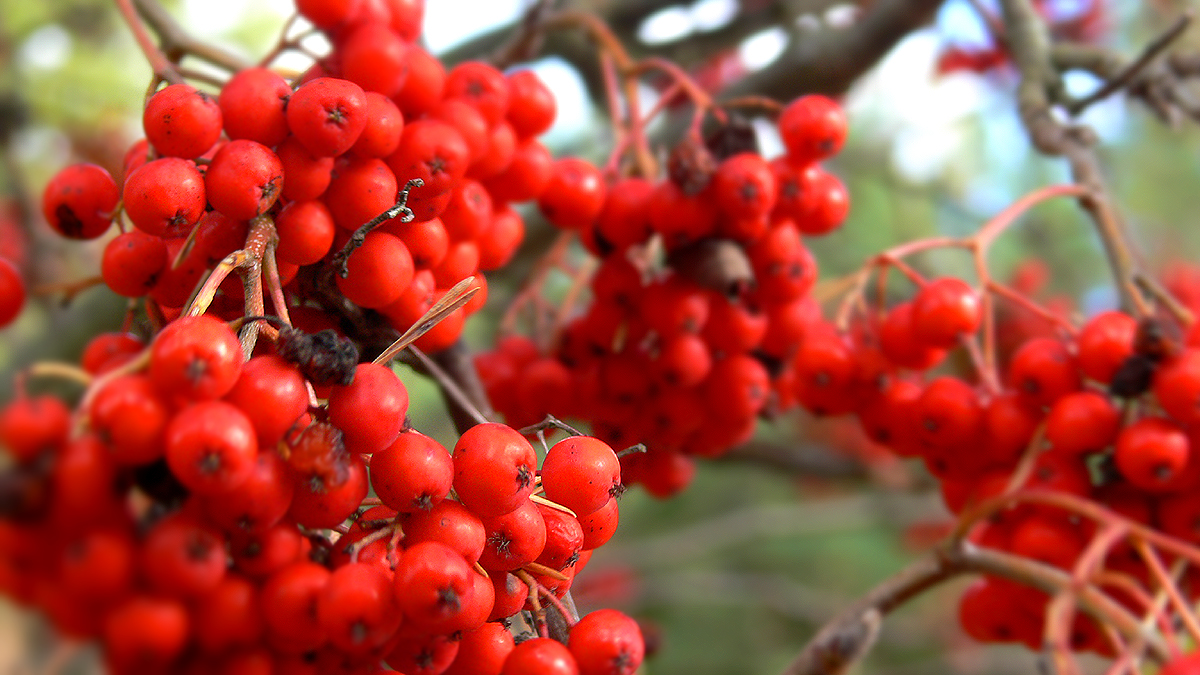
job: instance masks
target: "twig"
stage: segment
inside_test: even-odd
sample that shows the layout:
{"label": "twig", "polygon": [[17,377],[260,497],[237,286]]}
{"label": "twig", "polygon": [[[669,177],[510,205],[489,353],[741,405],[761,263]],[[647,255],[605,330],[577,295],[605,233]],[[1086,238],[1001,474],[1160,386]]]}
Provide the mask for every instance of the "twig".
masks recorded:
{"label": "twig", "polygon": [[157,79],[171,83],[183,83],[184,79],[164,53],[155,43],[139,18],[138,13],[129,0],[116,0],[117,6],[122,16],[129,27]]}
{"label": "twig", "polygon": [[473,276],[460,281],[450,289],[417,321],[378,356],[374,359],[374,363],[383,365],[394,359],[397,355],[448,316],[468,302],[481,288],[473,283],[475,279]]}
{"label": "twig", "polygon": [[462,391],[457,382],[444,371],[440,366],[421,350],[415,346],[410,346],[406,353],[411,354],[442,388],[451,397],[472,417],[476,424],[483,424],[490,422],[475,406],[468,396]]}
{"label": "twig", "polygon": [[[185,55],[192,55],[232,73],[255,65],[235,54],[197,39],[185,31],[163,7],[154,0],[133,0],[139,13],[159,37],[162,44],[162,50],[170,60],[177,63]],[[129,0],[117,0],[119,4],[128,4]]]}
{"label": "twig", "polygon": [[1194,18],[1192,12],[1188,9],[1177,19],[1168,30],[1144,47],[1140,55],[1096,90],[1084,98],[1068,103],[1065,107],[1072,116],[1076,116],[1094,104],[1129,85],[1150,65],[1152,61],[1184,33]]}
{"label": "twig", "polygon": [[414,214],[406,205],[411,189],[415,187],[421,187],[425,184],[421,178],[414,178],[409,180],[397,193],[396,202],[393,206],[358,228],[340,251],[333,257],[331,264],[341,278],[346,279],[349,273],[348,261],[351,254],[363,244],[367,235],[385,221],[399,217],[401,223],[407,223],[413,220]]}
{"label": "twig", "polygon": [[1091,191],[1091,195],[1078,198],[1080,205],[1091,218],[1103,243],[1124,307],[1142,316],[1148,315],[1148,308],[1133,280],[1135,265],[1119,216],[1110,202],[1097,157],[1091,146],[1095,143],[1094,134],[1085,127],[1064,125],[1054,115],[1051,102],[1062,97],[1062,81],[1051,60],[1052,50],[1047,28],[1042,18],[1029,0],[1001,0],[1001,8],[1011,53],[1021,77],[1017,92],[1019,113],[1033,146],[1047,156],[1061,156],[1067,159],[1075,182]]}

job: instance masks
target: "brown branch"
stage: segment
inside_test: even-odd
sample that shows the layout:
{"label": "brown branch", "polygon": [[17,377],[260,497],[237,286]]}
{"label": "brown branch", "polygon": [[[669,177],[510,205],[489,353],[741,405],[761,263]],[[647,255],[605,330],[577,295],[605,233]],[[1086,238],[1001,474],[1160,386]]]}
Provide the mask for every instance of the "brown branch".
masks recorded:
{"label": "brown branch", "polygon": [[1122,68],[1091,94],[1081,99],[1068,103],[1066,108],[1074,117],[1093,104],[1131,85],[1146,72],[1155,59],[1184,33],[1191,24],[1193,16],[1189,10],[1180,16],[1169,29],[1146,46],[1138,57]]}
{"label": "brown branch", "polygon": [[1136,267],[1123,224],[1109,196],[1097,156],[1092,147],[1095,142],[1094,133],[1087,127],[1065,124],[1057,119],[1052,109],[1055,101],[1062,100],[1063,90],[1060,76],[1051,59],[1053,52],[1047,26],[1029,0],[1001,0],[1001,6],[1010,52],[1021,77],[1016,93],[1020,115],[1033,146],[1044,155],[1064,157],[1068,161],[1074,181],[1092,193],[1079,199],[1080,205],[1092,220],[1103,243],[1124,308],[1142,315],[1149,313],[1146,303],[1133,281]]}
{"label": "brown branch", "polygon": [[[185,55],[191,55],[231,72],[235,72],[255,65],[246,59],[222,48],[199,40],[185,31],[165,9],[155,0],[132,0],[137,10],[161,41],[161,50],[171,62],[178,63]],[[118,0],[118,4],[127,4],[131,0]]]}
{"label": "brown branch", "polygon": [[818,445],[803,443],[775,444],[760,440],[754,440],[732,449],[718,460],[755,463],[786,471],[792,474],[825,479],[853,480],[866,478],[868,473],[862,463],[844,455],[835,454]]}
{"label": "brown branch", "polygon": [[886,55],[900,40],[931,21],[942,0],[878,0],[851,26],[843,30],[827,28],[819,32],[794,31],[784,53],[771,65],[736,82],[721,93],[730,97],[754,94],[787,100],[803,93],[843,94],[862,75]]}
{"label": "brown branch", "polygon": [[1160,637],[1154,634],[1120,604],[1093,586],[1080,583],[1062,570],[1010,554],[976,547],[969,543],[952,543],[920,559],[876,587],[821,628],[785,671],[783,675],[840,675],[862,658],[874,643],[882,617],[914,598],[954,577],[966,573],[986,573],[1017,581],[1052,595],[1064,589],[1070,589],[1076,593],[1079,606],[1086,613],[1114,627],[1127,638],[1144,639],[1152,656],[1161,662],[1169,657],[1169,651]]}

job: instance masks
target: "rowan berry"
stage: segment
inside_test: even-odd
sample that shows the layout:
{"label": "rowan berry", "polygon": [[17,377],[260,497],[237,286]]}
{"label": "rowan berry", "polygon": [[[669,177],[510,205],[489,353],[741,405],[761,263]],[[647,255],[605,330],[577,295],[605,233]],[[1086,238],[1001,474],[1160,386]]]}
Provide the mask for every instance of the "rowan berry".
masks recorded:
{"label": "rowan berry", "polygon": [[214,208],[232,218],[242,220],[248,220],[264,213],[271,208],[281,195],[284,181],[284,171],[280,158],[269,148],[252,140],[234,140],[223,145],[212,158],[204,177],[207,199]]}
{"label": "rowan berry", "polygon": [[385,448],[375,452],[370,459],[370,479],[373,490],[383,503],[400,512],[427,511],[447,497],[452,484],[454,468],[449,451],[436,441],[414,430],[407,430],[399,435],[395,441]]}
{"label": "rowan berry", "polygon": [[493,516],[483,516],[481,520],[486,532],[485,546],[478,562],[485,570],[510,570],[517,569],[537,559],[541,554],[546,544],[547,536],[545,521],[537,506],[526,497],[516,508],[504,514]]}
{"label": "rowan berry", "polygon": [[121,196],[121,191],[107,170],[97,165],[80,163],[68,166],[58,172],[47,184],[43,192],[42,213],[46,221],[61,236],[71,239],[91,240],[101,236],[109,229],[114,211]]}
{"label": "rowan berry", "polygon": [[1013,356],[1008,369],[1008,383],[1027,404],[1040,407],[1049,406],[1062,397],[1080,389],[1082,383],[1075,360],[1062,343],[1055,338],[1035,338],[1025,343]]}
{"label": "rowan berry", "polygon": [[359,138],[352,147],[350,152],[360,157],[381,158],[391,155],[398,148],[404,124],[404,117],[393,100],[375,91],[367,91],[366,96],[367,124]]}
{"label": "rowan berry", "polygon": [[151,345],[149,375],[158,390],[167,396],[196,400],[219,398],[229,392],[238,380],[242,363],[242,349],[237,337],[229,327],[220,321],[204,315],[179,318],[162,331]]}
{"label": "rowan berry", "polygon": [[359,22],[338,34],[335,45],[340,58],[341,75],[347,80],[359,85],[365,93],[376,92],[387,98],[395,97],[401,90],[408,75],[408,64],[407,53],[410,46],[388,26],[372,22]]}
{"label": "rowan berry", "polygon": [[533,70],[519,70],[507,76],[510,96],[506,117],[519,138],[526,138],[539,135],[551,127],[556,116],[557,104],[554,94],[540,77]]}
{"label": "rowan berry", "polygon": [[333,646],[350,655],[364,655],[388,641],[396,631],[403,619],[398,609],[395,592],[389,576],[373,564],[351,562],[334,570],[324,588],[317,598],[316,609],[317,617]]}
{"label": "rowan berry", "polygon": [[982,318],[978,295],[974,289],[960,279],[945,277],[929,282],[920,289],[912,302],[911,318],[915,336],[926,345],[933,348],[948,349],[956,346],[960,335],[972,335],[978,328]]}
{"label": "rowan berry", "polygon": [[156,285],[159,275],[168,264],[167,246],[160,237],[147,234],[138,230],[131,230],[116,237],[107,244],[101,259],[101,275],[106,285],[117,294],[133,298],[145,296]]}
{"label": "rowan berry", "polygon": [[202,499],[205,514],[213,522],[228,532],[263,532],[282,520],[288,511],[294,494],[295,481],[285,461],[275,452],[267,450],[258,454],[247,476],[235,490],[219,492]]}
{"label": "rowan berry", "polygon": [[185,408],[177,413],[167,425],[165,440],[165,456],[173,474],[188,489],[198,494],[211,495],[231,492],[247,480],[253,472],[258,451],[257,439],[251,422],[239,409],[223,401],[205,401]]}
{"label": "rowan berry", "polygon": [[221,112],[226,135],[232,140],[247,139],[272,147],[282,142],[288,134],[288,129],[285,108],[293,91],[284,78],[270,69],[258,67],[242,69],[234,74],[221,90],[217,102]]}
{"label": "rowan berry", "polygon": [[785,107],[778,120],[778,125],[789,159],[798,165],[802,165],[829,157],[837,153],[844,143],[848,126],[844,111],[835,101],[820,95],[807,95],[793,101]]}
{"label": "rowan berry", "polygon": [[530,443],[516,431],[502,424],[486,423],[471,428],[461,435],[454,448],[452,457],[455,469],[453,488],[463,504],[481,516],[494,516],[510,512],[522,504],[533,491],[537,465],[536,455]]}
{"label": "rowan berry", "polygon": [[193,162],[178,157],[165,157],[148,162],[131,173],[125,180],[122,203],[125,212],[136,227],[147,234],[163,237],[185,237],[203,214],[207,203],[204,178]]}
{"label": "rowan berry", "polygon": [[152,590],[168,597],[187,599],[199,598],[213,591],[226,574],[226,559],[224,539],[218,531],[192,517],[180,513],[168,517],[153,525],[145,535],[139,553],[139,567],[141,576]]}
{"label": "rowan berry", "polygon": [[367,125],[367,113],[365,93],[360,86],[348,80],[329,77],[321,77],[306,82],[291,95],[286,107],[286,116],[289,128],[301,145],[316,157],[335,157],[344,153],[352,147]]}
{"label": "rowan berry", "polygon": [[335,161],[333,156],[316,156],[306,148],[295,137],[289,137],[274,148],[279,159],[286,179],[282,189],[282,196],[289,200],[299,202],[315,200],[322,196],[330,184]]}
{"label": "rowan berry", "polygon": [[24,305],[26,295],[24,282],[19,271],[14,264],[0,256],[0,329],[13,322],[20,313]]}
{"label": "rowan berry", "polygon": [[499,675],[505,660],[515,645],[512,633],[499,622],[490,622],[471,630],[465,631],[459,641],[459,647],[453,663],[444,671],[443,675]]}
{"label": "rowan berry", "polygon": [[103,637],[107,659],[117,672],[152,672],[165,668],[182,653],[189,639],[190,629],[188,614],[183,605],[172,599],[135,594],[109,613],[104,622]]}
{"label": "rowan berry", "polygon": [[458,622],[474,588],[471,576],[476,574],[461,555],[450,547],[435,541],[424,541],[408,547],[395,570],[395,593],[405,617],[410,621],[420,622],[428,633],[450,632],[458,628]]}
{"label": "rowan berry", "polygon": [[516,645],[505,661],[501,675],[580,675],[580,671],[571,652],[561,643],[549,638],[535,637]]}
{"label": "rowan berry", "polygon": [[644,657],[645,646],[638,623],[619,611],[611,609],[600,609],[583,616],[571,629],[568,641],[568,648],[578,664],[581,675],[632,675],[639,669]]}
{"label": "rowan berry", "polygon": [[452,500],[443,500],[427,510],[410,511],[401,515],[401,523],[405,536],[404,542],[409,545],[425,541],[436,541],[446,545],[458,553],[470,564],[477,562],[485,545],[486,533],[479,517],[460,503]]}
{"label": "rowan berry", "polygon": [[353,453],[369,454],[383,449],[393,443],[404,427],[409,401],[407,389],[391,369],[380,364],[365,363],[356,366],[353,383],[346,385],[334,385],[328,397],[329,421],[342,430],[347,449]]}
{"label": "rowan berry", "polygon": [[444,98],[460,98],[475,106],[483,115],[489,125],[494,125],[503,120],[509,109],[510,89],[508,81],[502,73],[490,64],[479,61],[468,61],[457,64],[447,75]]}
{"label": "rowan berry", "polygon": [[195,642],[203,651],[212,654],[219,654],[242,648],[253,648],[261,643],[264,630],[264,624],[258,586],[247,578],[234,574],[227,574],[214,589],[197,600],[191,614],[192,635]]}
{"label": "rowan berry", "polygon": [[606,186],[599,169],[589,162],[580,158],[566,157],[555,161],[548,181],[538,197],[538,205],[541,211],[552,224],[564,229],[580,229],[591,224],[599,214],[605,203]]}
{"label": "rowan berry", "polygon": [[1189,462],[1190,446],[1187,436],[1177,424],[1160,417],[1146,417],[1126,426],[1117,434],[1114,455],[1118,469],[1130,483],[1148,492],[1162,492],[1171,489]]}
{"label": "rowan berry", "polygon": [[217,101],[188,84],[179,83],[170,85],[157,92],[147,101],[142,120],[147,139],[159,155],[193,159],[209,151],[219,139],[222,128],[222,112]]}
{"label": "rowan berry", "polygon": [[352,252],[347,261],[348,274],[345,278],[335,277],[336,284],[340,292],[350,301],[361,306],[374,309],[386,306],[397,300],[411,282],[415,270],[412,256],[403,242],[398,238],[383,231],[373,231],[367,235],[361,246]]}

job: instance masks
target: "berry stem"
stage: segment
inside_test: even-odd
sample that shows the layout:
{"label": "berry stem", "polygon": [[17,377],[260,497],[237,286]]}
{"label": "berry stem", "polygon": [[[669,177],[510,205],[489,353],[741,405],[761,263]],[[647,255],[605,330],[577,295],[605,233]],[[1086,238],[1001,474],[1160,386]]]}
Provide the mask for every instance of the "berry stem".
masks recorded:
{"label": "berry stem", "polygon": [[1146,565],[1159,587],[1166,595],[1190,636],[1193,643],[1200,643],[1200,621],[1186,600],[1177,584],[1165,567],[1161,558],[1145,540],[1138,537],[1133,537],[1133,546]]}
{"label": "berry stem", "polygon": [[34,362],[25,371],[29,377],[37,377],[54,378],[74,382],[88,387],[95,378],[92,374],[73,364],[49,361]]}
{"label": "berry stem", "polygon": [[117,7],[124,20],[129,27],[139,47],[151,67],[155,77],[159,80],[174,84],[184,82],[184,78],[167,58],[163,51],[155,44],[133,5],[131,0],[116,0]]}
{"label": "berry stem", "polygon": [[406,206],[411,188],[420,187],[424,185],[423,179],[415,178],[410,180],[398,191],[395,205],[385,211],[358,228],[340,251],[333,257],[331,264],[341,278],[345,279],[349,276],[348,261],[352,253],[363,244],[367,235],[385,221],[399,217],[402,223],[413,221],[414,213]]}

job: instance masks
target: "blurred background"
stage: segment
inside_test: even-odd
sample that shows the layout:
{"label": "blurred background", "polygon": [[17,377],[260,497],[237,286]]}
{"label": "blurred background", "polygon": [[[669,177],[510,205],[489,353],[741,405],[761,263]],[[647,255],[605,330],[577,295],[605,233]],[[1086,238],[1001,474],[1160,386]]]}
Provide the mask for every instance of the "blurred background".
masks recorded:
{"label": "blurred background", "polygon": [[[1067,178],[1064,164],[1032,154],[1012,105],[1015,76],[998,55],[985,18],[999,11],[987,0],[915,0],[894,40],[832,66],[839,52],[822,50],[897,1],[833,2],[825,0],[575,0],[569,4],[603,14],[634,55],[658,53],[683,65],[712,91],[765,94],[784,100],[812,90],[840,96],[852,119],[848,147],[827,166],[847,183],[853,201],[843,229],[810,242],[826,282],[855,270],[867,256],[900,242],[936,234],[969,234],[1023,193]],[[756,442],[725,460],[702,463],[692,488],[670,501],[657,501],[636,488],[622,498],[620,531],[574,584],[580,609],[615,605],[642,621],[655,652],[642,670],[651,675],[779,673],[823,621],[932,544],[948,520],[935,487],[916,466],[902,464],[857,435],[849,424],[791,414],[761,424]],[[0,332],[0,401],[10,398],[13,371],[38,359],[74,360],[90,334],[119,328],[126,302],[101,287],[68,298],[48,284],[94,276],[104,240],[69,244],[53,237],[39,216],[41,187],[53,172],[72,161],[94,161],[118,173],[122,155],[140,134],[140,111],[150,71],[113,6],[104,0],[0,1],[0,255],[18,255],[31,288],[42,290],[17,323]],[[1081,119],[1098,131],[1109,179],[1149,268],[1162,271],[1195,258],[1199,241],[1193,225],[1200,137],[1195,128],[1170,129],[1118,95],[1089,109]],[[1039,206],[992,250],[992,272],[1002,280],[1042,260],[1034,296],[1084,317],[1115,304],[1104,256],[1084,217],[1068,202]],[[954,584],[892,615],[865,671],[881,673],[1018,673],[1032,670],[1034,656],[1014,647],[975,648],[956,626]],[[550,35],[534,67],[558,96],[559,120],[544,140],[557,155],[572,154],[603,162],[611,148],[594,51],[581,34]],[[292,7],[288,0],[178,0],[163,4],[193,35],[256,59],[271,50]],[[1185,3],[1057,0],[1044,4],[1057,31],[1131,55],[1173,20]],[[423,39],[448,64],[485,56],[504,41],[529,6],[525,0],[429,0]],[[63,643],[41,622],[0,600],[0,674],[97,671],[89,647]],[[468,325],[468,343],[477,350],[490,344],[500,313],[553,235],[533,210],[527,213],[530,228],[520,258],[489,279],[490,305]],[[450,446],[454,430],[434,387],[407,371],[414,425]],[[914,260],[925,272],[970,274],[970,259],[947,251]],[[768,121],[754,121],[766,156],[776,154],[780,144]],[[1098,85],[1089,75],[1069,74],[1067,88],[1082,95]],[[669,122],[650,129],[661,149],[674,140]],[[640,92],[650,103],[657,95],[653,81]],[[309,64],[302,59],[279,64],[302,71]]]}

